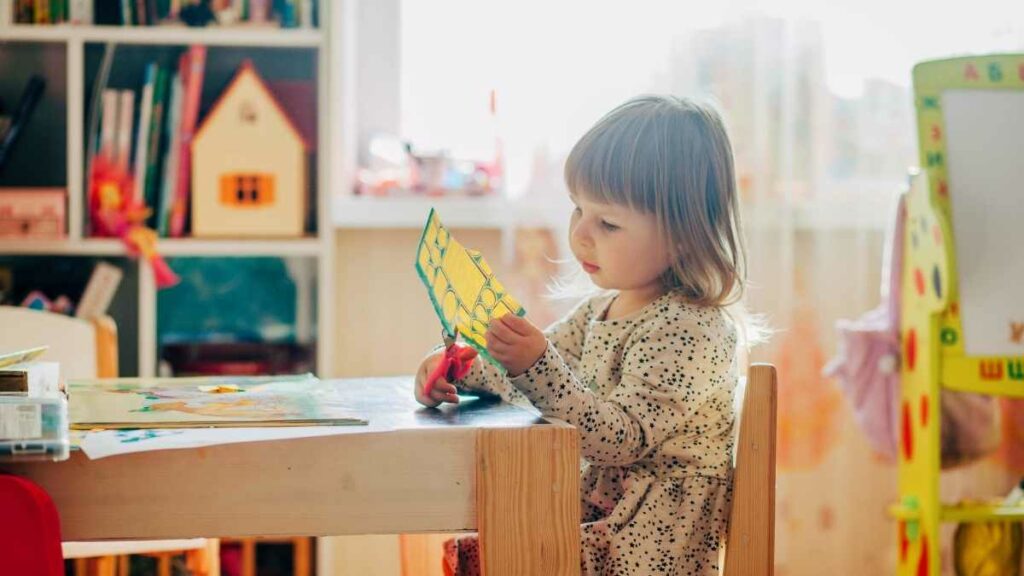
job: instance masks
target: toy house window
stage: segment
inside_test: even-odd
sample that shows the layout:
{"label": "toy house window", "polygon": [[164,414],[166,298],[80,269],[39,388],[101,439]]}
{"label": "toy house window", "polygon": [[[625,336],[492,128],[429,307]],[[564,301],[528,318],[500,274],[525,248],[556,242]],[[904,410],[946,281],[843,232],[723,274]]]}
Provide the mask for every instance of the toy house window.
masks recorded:
{"label": "toy house window", "polygon": [[252,207],[265,207],[274,203],[274,183],[273,176],[269,174],[238,173],[222,175],[220,195],[221,204],[231,207],[243,208]]}

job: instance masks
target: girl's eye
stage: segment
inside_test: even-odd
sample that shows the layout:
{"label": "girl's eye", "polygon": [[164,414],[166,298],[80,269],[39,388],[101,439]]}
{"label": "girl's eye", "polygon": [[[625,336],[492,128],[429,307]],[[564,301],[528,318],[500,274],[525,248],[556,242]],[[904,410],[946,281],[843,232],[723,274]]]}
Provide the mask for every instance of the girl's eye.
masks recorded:
{"label": "girl's eye", "polygon": [[619,229],[620,227],[604,220],[601,220],[601,227],[608,231],[614,231]]}

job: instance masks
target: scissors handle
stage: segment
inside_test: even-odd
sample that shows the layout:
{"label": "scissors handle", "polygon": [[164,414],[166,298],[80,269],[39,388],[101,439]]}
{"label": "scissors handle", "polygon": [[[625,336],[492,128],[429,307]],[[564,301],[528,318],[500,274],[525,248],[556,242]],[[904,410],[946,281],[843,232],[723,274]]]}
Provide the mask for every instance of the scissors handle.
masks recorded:
{"label": "scissors handle", "polygon": [[446,349],[444,354],[435,367],[428,376],[423,386],[423,395],[428,397],[437,381],[443,377],[450,382],[460,379],[468,373],[477,354],[476,350],[468,346],[454,343]]}

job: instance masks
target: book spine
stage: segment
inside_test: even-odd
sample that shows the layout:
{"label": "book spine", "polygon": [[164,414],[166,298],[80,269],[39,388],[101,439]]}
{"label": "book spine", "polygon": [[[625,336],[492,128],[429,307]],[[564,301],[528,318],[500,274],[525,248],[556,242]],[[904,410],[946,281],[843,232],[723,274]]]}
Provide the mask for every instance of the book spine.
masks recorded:
{"label": "book spine", "polygon": [[71,24],[78,25],[91,25],[93,21],[93,9],[92,0],[69,0],[69,20]]}
{"label": "book spine", "polygon": [[167,129],[169,133],[169,137],[163,174],[160,206],[157,215],[157,230],[160,237],[167,237],[169,233],[170,216],[175,199],[176,181],[178,177],[178,160],[180,152],[180,119],[183,96],[180,73],[174,75],[172,82],[168,106],[168,114]]}
{"label": "book spine", "polygon": [[148,145],[145,181],[145,205],[153,210],[149,219],[150,226],[155,228],[156,212],[158,205],[160,154],[166,104],[167,71],[158,65],[153,94],[153,106]]}
{"label": "book spine", "polygon": [[46,24],[50,23],[50,13],[49,0],[35,0],[34,11],[34,24]]}
{"label": "book spine", "polygon": [[145,200],[145,177],[148,160],[148,146],[153,104],[153,96],[156,77],[157,63],[151,63],[147,67],[144,83],[139,103],[139,121],[136,132],[134,165],[133,178],[134,182],[133,197],[133,205],[141,203]]}
{"label": "book spine", "polygon": [[34,0],[15,0],[17,3],[16,7],[15,22],[21,24],[30,24],[34,22]]}
{"label": "book spine", "polygon": [[114,160],[117,155],[116,146],[117,142],[116,140],[118,117],[118,110],[120,97],[118,91],[110,88],[105,88],[102,94],[102,111],[100,140],[98,156],[110,160]]}
{"label": "book spine", "polygon": [[7,26],[11,24],[15,21],[16,14],[15,13],[15,0],[0,0],[0,26]]}
{"label": "book spine", "polygon": [[177,160],[178,176],[176,180],[175,196],[171,211],[170,235],[174,237],[183,236],[189,202],[191,182],[191,144],[196,128],[205,69],[206,53],[206,46],[194,46],[189,49],[186,65],[187,71],[183,76],[183,100],[180,130],[179,152]]}
{"label": "book spine", "polygon": [[119,117],[117,129],[117,134],[115,164],[119,169],[126,173],[128,172],[130,162],[132,143],[132,126],[134,115],[134,105],[135,95],[133,90],[122,90],[119,94],[120,101],[119,106]]}

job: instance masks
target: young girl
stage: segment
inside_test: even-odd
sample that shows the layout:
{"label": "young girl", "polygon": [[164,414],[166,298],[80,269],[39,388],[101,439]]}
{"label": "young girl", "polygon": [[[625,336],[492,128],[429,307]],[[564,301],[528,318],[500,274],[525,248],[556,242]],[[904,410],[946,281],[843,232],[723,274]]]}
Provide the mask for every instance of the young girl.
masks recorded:
{"label": "young girl", "polygon": [[[463,381],[439,383],[424,397],[423,382],[441,357],[439,352],[426,357],[417,372],[416,399],[427,407],[458,400],[457,391],[488,391],[513,402],[527,400],[544,414],[572,423],[579,431],[584,462],[581,490],[583,575],[717,575],[719,550],[729,512],[737,329],[724,308],[739,301],[745,279],[731,145],[719,114],[706,106],[675,97],[644,96],[630,100],[603,117],[573,148],[565,166],[565,178],[575,208],[570,221],[570,246],[574,256],[602,293],[581,303],[563,319],[542,332],[527,320],[510,314],[492,322],[486,334],[488,352],[506,368],[505,376],[486,362],[477,362]],[[445,561],[447,574],[478,574],[477,539],[469,537],[448,542]]]}

